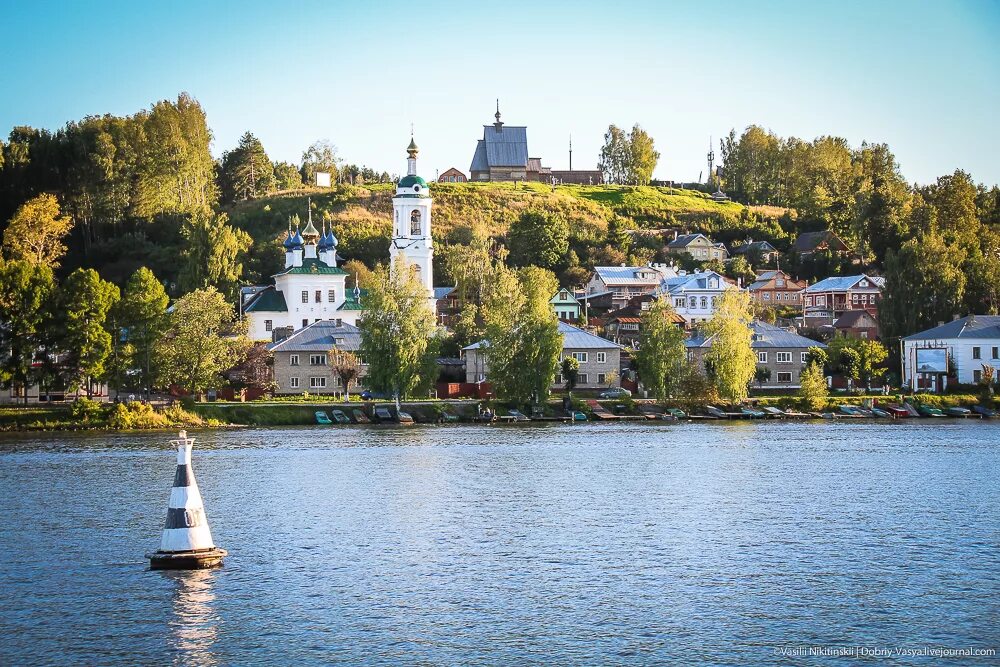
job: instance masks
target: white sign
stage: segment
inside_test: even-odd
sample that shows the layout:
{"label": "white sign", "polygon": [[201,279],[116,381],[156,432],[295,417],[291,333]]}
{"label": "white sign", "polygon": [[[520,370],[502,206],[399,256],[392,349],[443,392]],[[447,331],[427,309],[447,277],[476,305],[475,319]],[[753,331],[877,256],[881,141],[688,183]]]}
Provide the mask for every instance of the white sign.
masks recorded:
{"label": "white sign", "polygon": [[320,187],[331,187],[331,174],[327,172],[315,172],[316,181],[316,185]]}

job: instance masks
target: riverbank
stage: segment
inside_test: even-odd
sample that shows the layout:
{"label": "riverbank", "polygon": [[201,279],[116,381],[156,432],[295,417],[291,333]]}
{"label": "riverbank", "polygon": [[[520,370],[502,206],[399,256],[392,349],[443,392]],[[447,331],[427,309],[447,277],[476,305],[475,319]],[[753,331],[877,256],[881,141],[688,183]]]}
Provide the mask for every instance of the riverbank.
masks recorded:
{"label": "riverbank", "polygon": [[[192,403],[183,407],[176,405],[156,408],[139,402],[128,405],[80,401],[68,405],[15,407],[0,407],[0,431],[123,430],[281,426],[315,425],[317,411],[333,418],[332,411],[340,410],[355,423],[354,410],[360,410],[371,419],[375,406],[386,406],[394,413],[392,402],[350,402],[315,400],[307,402],[273,401]],[[406,401],[402,408],[418,423],[477,422],[478,410],[487,403],[471,399],[448,400]],[[591,402],[574,399],[573,410],[584,414],[590,420],[644,419],[659,408],[653,401],[640,399],[606,400]],[[870,400],[883,404],[896,402],[899,396],[831,396],[820,410],[806,411],[799,396],[751,397],[749,405],[761,408],[771,407],[803,413],[836,413],[841,405],[862,405]],[[920,395],[918,402],[934,408],[967,407],[981,402],[976,395],[955,394],[951,395]],[[560,400],[550,400],[544,407],[541,420],[568,419]],[[678,408],[690,415],[705,415],[704,404],[687,405],[679,403],[668,406]],[[507,415],[508,406],[494,405],[498,414]]]}

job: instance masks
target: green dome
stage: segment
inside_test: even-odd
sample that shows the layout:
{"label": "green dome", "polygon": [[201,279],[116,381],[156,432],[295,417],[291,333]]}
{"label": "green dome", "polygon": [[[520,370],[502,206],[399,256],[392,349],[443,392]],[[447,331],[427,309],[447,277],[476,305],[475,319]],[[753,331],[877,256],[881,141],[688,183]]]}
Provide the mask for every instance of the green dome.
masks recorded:
{"label": "green dome", "polygon": [[419,184],[423,189],[428,187],[426,182],[422,177],[414,175],[407,175],[400,180],[397,187],[404,188],[411,188]]}

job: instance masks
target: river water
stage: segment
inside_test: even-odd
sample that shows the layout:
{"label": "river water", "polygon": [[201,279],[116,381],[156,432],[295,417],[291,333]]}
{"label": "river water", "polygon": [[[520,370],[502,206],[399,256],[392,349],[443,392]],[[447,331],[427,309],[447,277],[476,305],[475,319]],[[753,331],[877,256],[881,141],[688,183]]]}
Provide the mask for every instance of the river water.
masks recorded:
{"label": "river water", "polygon": [[[1000,648],[1000,423],[916,420],[902,423],[579,424],[531,427],[293,428],[195,432],[194,466],[217,544],[230,552],[223,569],[175,574],[150,571],[142,554],[157,547],[176,463],[165,433],[0,435],[0,477],[5,519],[0,525],[0,664],[199,664],[489,665],[562,664],[852,664],[856,657],[802,657],[803,647],[868,647],[889,650]],[[878,661],[948,664],[941,656]],[[958,660],[963,664],[993,664],[995,656]]]}

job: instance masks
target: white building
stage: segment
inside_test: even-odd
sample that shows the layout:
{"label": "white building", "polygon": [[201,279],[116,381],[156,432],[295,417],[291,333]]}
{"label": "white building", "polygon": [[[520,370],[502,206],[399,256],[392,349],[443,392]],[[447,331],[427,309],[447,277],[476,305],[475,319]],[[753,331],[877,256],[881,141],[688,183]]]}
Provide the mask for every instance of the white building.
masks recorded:
{"label": "white building", "polygon": [[[325,228],[321,234],[312,223],[310,210],[307,224],[302,231],[289,229],[283,244],[285,249],[285,265],[282,271],[274,275],[274,286],[244,287],[241,291],[241,310],[248,322],[248,335],[253,340],[271,340],[274,329],[289,327],[294,331],[323,320],[332,320],[356,326],[364,311],[363,292],[357,289],[346,290],[347,273],[337,265],[337,238]],[[432,267],[433,251],[431,216],[432,201],[427,183],[416,174],[417,147],[412,139],[408,148],[408,174],[399,181],[393,201],[394,232],[390,248],[390,260],[395,263],[398,257],[404,257],[417,273],[427,289],[431,308],[435,308]]]}
{"label": "white building", "polygon": [[741,289],[715,271],[701,271],[690,273],[681,270],[680,275],[663,280],[659,287],[659,292],[669,298],[674,310],[690,325],[709,320],[715,312],[718,300],[727,289]]}
{"label": "white building", "polygon": [[960,384],[974,384],[981,381],[984,365],[993,366],[995,378],[1000,378],[1000,316],[970,315],[903,338],[902,365],[904,386],[942,392],[947,386],[947,378],[954,370],[954,376]]}

